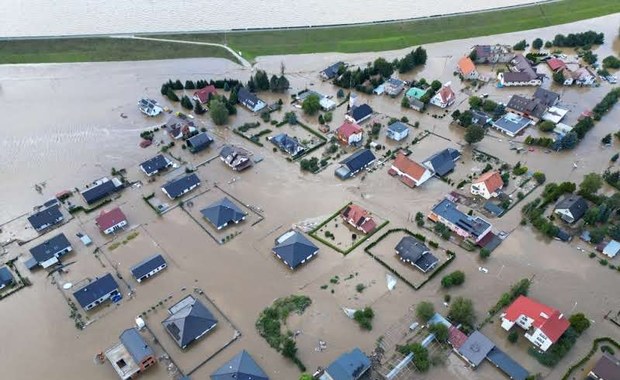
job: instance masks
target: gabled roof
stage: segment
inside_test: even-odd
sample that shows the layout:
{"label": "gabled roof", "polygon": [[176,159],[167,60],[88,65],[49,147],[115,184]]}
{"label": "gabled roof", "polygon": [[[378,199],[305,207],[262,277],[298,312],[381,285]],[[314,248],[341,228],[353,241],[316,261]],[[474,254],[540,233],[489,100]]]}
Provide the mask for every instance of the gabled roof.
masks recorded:
{"label": "gabled roof", "polygon": [[351,110],[351,117],[357,122],[358,122],[365,118],[369,116],[373,113],[373,109],[367,104],[361,104],[363,105],[358,106]]}
{"label": "gabled roof", "polygon": [[461,229],[477,237],[489,229],[490,225],[488,222],[481,218],[468,215],[459,210],[454,202],[453,202],[445,198],[431,209],[433,213],[440,216]]}
{"label": "gabled roof", "polygon": [[458,350],[465,342],[467,339],[467,335],[466,335],[454,326],[450,326],[449,329],[449,336],[448,341],[452,347]]}
{"label": "gabled roof", "polygon": [[238,101],[243,104],[249,107],[254,108],[260,103],[262,102],[256,95],[248,91],[245,87],[241,87],[238,92]]}
{"label": "gabled roof", "polygon": [[71,246],[70,242],[69,242],[63,232],[30,249],[30,253],[36,261],[40,263],[48,260],[55,256],[59,252]]}
{"label": "gabled roof", "polygon": [[443,176],[454,170],[455,166],[455,162],[460,156],[460,152],[451,148],[447,148],[431,156],[424,161],[424,165],[428,167],[432,170],[439,176]]}
{"label": "gabled roof", "polygon": [[575,221],[581,218],[585,214],[588,209],[588,205],[583,197],[576,195],[570,194],[566,196],[556,205],[555,210],[569,210],[573,217]]}
{"label": "gabled roof", "polygon": [[160,266],[166,264],[164,257],[160,254],[156,254],[145,259],[131,267],[130,270],[132,274],[135,279],[139,279]]}
{"label": "gabled roof", "polygon": [[323,73],[327,79],[331,79],[335,77],[338,73],[340,66],[345,64],[342,62],[337,62],[333,64],[324,69],[324,70],[320,72]]}
{"label": "gabled roof", "polygon": [[94,203],[120,190],[123,186],[118,186],[114,181],[104,177],[97,181],[89,189],[82,190],[81,194],[85,200],[89,205]]}
{"label": "gabled roof", "polygon": [[13,276],[11,272],[7,266],[3,266],[1,267],[0,268],[0,287],[6,286],[13,282],[14,280]]}
{"label": "gabled roof", "polygon": [[555,71],[566,68],[566,63],[561,60],[557,58],[552,58],[546,61],[546,62],[549,67],[552,71]]}
{"label": "gabled roof", "polygon": [[59,206],[56,205],[42,210],[28,217],[28,220],[34,229],[38,231],[45,227],[59,223],[63,218],[63,216],[59,209]]}
{"label": "gabled roof", "polygon": [[476,70],[474,63],[468,56],[464,56],[459,59],[458,64],[459,71],[464,75],[468,75]]}
{"label": "gabled roof", "polygon": [[205,103],[209,101],[209,97],[211,94],[216,95],[217,95],[217,91],[214,85],[209,85],[205,87],[194,92],[194,96],[198,98],[201,103]]}
{"label": "gabled roof", "polygon": [[428,169],[420,164],[410,159],[402,153],[399,153],[396,158],[393,164],[398,170],[406,174],[417,181],[419,181]]}
{"label": "gabled roof", "polygon": [[148,175],[150,175],[166,168],[172,164],[170,160],[168,160],[164,155],[160,154],[148,160],[141,163],[140,166],[144,172]]}
{"label": "gabled roof", "polygon": [[270,140],[272,143],[292,156],[297,156],[305,151],[305,147],[294,137],[292,137],[285,133],[282,133],[272,137]]}
{"label": "gabled roof", "polygon": [[243,149],[230,145],[224,145],[221,149],[220,153],[220,157],[225,163],[231,167],[236,170],[242,170],[252,166],[252,161],[249,156],[248,152]]}
{"label": "gabled roof", "polygon": [[496,191],[501,189],[504,185],[501,175],[496,171],[491,171],[481,175],[481,176],[472,183],[475,184],[484,183],[485,187],[489,193],[495,193]]}
{"label": "gabled roof", "polygon": [[345,121],[341,126],[337,128],[336,132],[338,135],[340,137],[348,140],[350,136],[354,134],[363,133],[363,129],[356,123],[348,121]]}
{"label": "gabled roof", "polygon": [[611,240],[610,242],[606,244],[602,252],[604,254],[612,258],[616,256],[620,251],[620,242],[619,242],[615,240]]}
{"label": "gabled roof", "polygon": [[418,100],[428,92],[430,87],[425,89],[423,89],[416,87],[412,87],[406,92],[406,96],[410,98],[414,98]]}
{"label": "gabled roof", "polygon": [[442,103],[446,104],[448,103],[455,98],[455,94],[451,87],[449,83],[447,83],[442,86],[442,88],[437,92],[436,96],[440,99]]}
{"label": "gabled roof", "polygon": [[620,360],[606,353],[604,353],[602,357],[598,360],[591,372],[595,374],[599,379],[604,380],[620,380]]}
{"label": "gabled roof", "polygon": [[171,181],[165,184],[162,188],[168,195],[174,199],[182,195],[184,192],[186,190],[193,186],[200,184],[200,180],[196,174],[192,173],[185,176]]}
{"label": "gabled roof", "polygon": [[289,231],[276,240],[276,245],[273,249],[273,252],[277,254],[281,258],[293,269],[300,265],[305,260],[310,256],[315,254],[320,249],[315,245],[301,233],[297,231]]}
{"label": "gabled roof", "polygon": [[471,334],[458,350],[459,353],[475,366],[477,366],[485,359],[487,355],[495,346],[493,342],[491,341],[484,335],[477,330]]}
{"label": "gabled roof", "polygon": [[522,314],[534,320],[533,326],[540,329],[552,342],[556,342],[568,328],[570,324],[568,320],[556,309],[540,303],[528,297],[521,295],[506,309],[505,314],[503,318],[513,322],[517,320]]}
{"label": "gabled roof", "polygon": [[536,99],[541,103],[547,107],[551,107],[557,103],[560,97],[558,93],[538,87],[535,92],[533,96]]}
{"label": "gabled roof", "polygon": [[341,161],[341,164],[347,166],[352,172],[360,169],[366,166],[375,160],[376,158],[370,149],[362,149],[352,154],[348,157]]}
{"label": "gabled roof", "polygon": [[177,310],[168,317],[162,323],[170,335],[181,348],[185,347],[193,341],[199,338],[216,326],[217,320],[209,310],[199,301],[190,296],[178,303],[187,303],[186,305]]}
{"label": "gabled roof", "polygon": [[506,108],[535,117],[541,119],[546,111],[547,107],[540,100],[536,99],[529,99],[519,95],[513,95],[507,104]]}
{"label": "gabled roof", "polygon": [[74,296],[80,305],[84,308],[104,296],[115,290],[118,290],[118,284],[109,272],[102,277],[96,279],[73,293]]}
{"label": "gabled roof", "polygon": [[227,198],[225,197],[208,206],[200,211],[203,216],[218,229],[223,227],[230,223],[237,223],[245,219],[246,214],[235,204]]}
{"label": "gabled roof", "polygon": [[345,353],[340,356],[327,367],[326,371],[333,380],[357,380],[370,368],[371,364],[370,359],[358,348],[356,348],[349,353]]}
{"label": "gabled roof", "polygon": [[130,328],[122,332],[120,336],[120,340],[123,345],[127,350],[136,363],[140,363],[147,357],[155,355],[152,349],[151,349],[138,331],[138,330],[134,328]]}
{"label": "gabled roof", "polygon": [[192,153],[196,153],[205,149],[214,141],[206,132],[202,132],[190,138],[185,142],[188,148]]}
{"label": "gabled roof", "polygon": [[102,211],[96,219],[96,224],[102,232],[122,222],[127,220],[125,215],[119,207],[114,208],[109,211]]}
{"label": "gabled roof", "polygon": [[247,351],[243,350],[236,355],[217,370],[210,376],[212,380],[269,380],[269,378],[258,364],[254,360]]}
{"label": "gabled roof", "polygon": [[371,217],[369,212],[360,206],[354,204],[350,204],[343,210],[341,216],[350,222],[365,233],[368,233],[372,231],[376,228],[376,223]]}
{"label": "gabled roof", "polygon": [[411,236],[405,236],[400,241],[395,248],[398,255],[401,259],[414,265],[424,272],[428,271],[432,267],[438,262],[437,258],[431,254],[428,247],[418,240]]}

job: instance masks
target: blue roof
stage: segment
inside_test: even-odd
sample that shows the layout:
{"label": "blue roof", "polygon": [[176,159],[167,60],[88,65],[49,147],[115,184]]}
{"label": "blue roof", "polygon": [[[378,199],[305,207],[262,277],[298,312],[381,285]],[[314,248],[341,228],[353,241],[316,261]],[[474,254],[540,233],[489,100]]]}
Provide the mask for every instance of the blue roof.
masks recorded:
{"label": "blue roof", "polygon": [[39,263],[46,261],[50,259],[60,252],[72,246],[63,232],[57,235],[30,249],[30,252],[34,259]]}
{"label": "blue roof", "polygon": [[424,161],[425,166],[430,167],[439,177],[444,176],[454,170],[455,166],[455,161],[460,157],[460,153],[455,149],[447,148],[431,156]]}
{"label": "blue roof", "polygon": [[223,365],[210,376],[212,380],[269,380],[269,378],[258,364],[254,360],[247,351],[243,350]]}
{"label": "blue roof", "polygon": [[333,380],[357,380],[371,367],[370,359],[358,348],[356,348],[348,353],[343,354],[327,367],[326,371]]}
{"label": "blue roof", "polygon": [[3,266],[1,267],[0,268],[0,286],[7,286],[13,282],[14,280],[13,276],[11,272],[7,266]]}
{"label": "blue roof", "polygon": [[192,137],[187,140],[186,144],[191,153],[197,153],[207,148],[213,141],[213,140],[206,132],[202,132]]}
{"label": "blue roof", "polygon": [[38,231],[49,226],[57,224],[61,222],[63,218],[63,216],[59,209],[59,205],[55,205],[38,212],[28,217],[28,220],[33,227]]}
{"label": "blue roof", "polygon": [[204,209],[200,210],[201,214],[218,229],[223,227],[231,223],[237,223],[245,219],[246,213],[242,211],[239,207],[227,198],[225,197],[211,204]]}
{"label": "blue roof", "polygon": [[118,284],[112,275],[109,273],[101,277],[96,279],[73,293],[74,296],[80,305],[84,308],[104,296],[116,290],[118,291]]}
{"label": "blue roof", "polygon": [[160,154],[140,164],[140,166],[147,175],[151,175],[168,167],[171,163],[164,155]]}
{"label": "blue roof", "polygon": [[351,112],[351,117],[357,122],[372,114],[373,112],[372,108],[367,104],[362,104],[362,105],[355,107]]}
{"label": "blue roof", "polygon": [[362,169],[372,163],[376,158],[370,149],[362,149],[352,154],[341,162],[341,164],[347,167],[350,171],[352,173],[356,172]]}
{"label": "blue roof", "polygon": [[301,233],[297,231],[291,231],[280,237],[280,241],[276,240],[276,245],[273,249],[273,252],[277,254],[281,259],[285,261],[288,266],[293,269],[300,265],[304,260],[318,252],[319,248],[315,245]]}
{"label": "blue roof", "polygon": [[405,124],[399,121],[396,121],[388,126],[387,129],[396,133],[400,133],[405,131],[408,130],[408,126]]}
{"label": "blue roof", "polygon": [[184,348],[195,340],[203,336],[208,331],[216,326],[217,320],[214,315],[199,301],[190,296],[179,302],[185,302],[187,298],[191,297],[192,301],[185,306],[169,316],[162,323],[170,335],[181,348]]}
{"label": "blue roof", "polygon": [[295,138],[290,137],[285,133],[281,133],[271,138],[270,140],[272,143],[292,156],[297,156],[305,151],[305,147]]}
{"label": "blue roof", "polygon": [[522,117],[516,114],[509,112],[499,119],[493,122],[493,126],[511,134],[515,135],[523,129],[527,127],[533,121],[525,117]]}
{"label": "blue roof", "polygon": [[525,380],[529,376],[529,372],[513,359],[498,348],[494,347],[487,355],[487,359],[503,372],[511,379],[516,380]]}
{"label": "blue roof", "polygon": [[486,358],[488,353],[495,347],[495,344],[483,334],[477,330],[472,333],[458,350],[458,352],[462,355],[475,366],[477,366]]}
{"label": "blue roof", "polygon": [[322,71],[328,79],[331,79],[335,77],[338,73],[340,66],[344,64],[343,62],[338,62],[329,66]]}
{"label": "blue roof", "polygon": [[140,334],[135,328],[131,328],[122,332],[120,336],[120,340],[124,347],[125,347],[136,363],[140,363],[147,357],[155,355],[153,351],[149,346]]}
{"label": "blue roof", "polygon": [[487,211],[492,214],[496,216],[500,216],[503,215],[506,210],[503,208],[489,201],[485,203],[484,208]]}
{"label": "blue roof", "polygon": [[477,237],[487,230],[491,225],[480,217],[473,217],[466,214],[457,209],[456,203],[444,198],[443,200],[433,207],[432,212],[451,222],[453,224],[473,235]]}
{"label": "blue roof", "polygon": [[89,205],[94,203],[120,190],[122,186],[117,187],[115,183],[111,180],[106,181],[82,191],[81,194],[85,200]]}
{"label": "blue roof", "polygon": [[193,186],[200,184],[200,180],[196,174],[192,173],[188,175],[174,180],[167,183],[162,187],[168,195],[174,199],[184,194],[185,191]]}
{"label": "blue roof", "polygon": [[144,260],[133,266],[132,266],[130,270],[135,279],[139,279],[141,278],[153,270],[157,268],[166,263],[164,258],[161,254],[157,254],[149,257]]}

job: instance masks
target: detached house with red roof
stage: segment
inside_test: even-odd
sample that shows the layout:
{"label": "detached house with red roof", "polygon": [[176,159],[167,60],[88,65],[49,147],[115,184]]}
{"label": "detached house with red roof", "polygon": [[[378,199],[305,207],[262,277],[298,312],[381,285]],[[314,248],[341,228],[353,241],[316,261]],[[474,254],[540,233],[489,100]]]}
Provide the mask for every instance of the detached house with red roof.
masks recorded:
{"label": "detached house with red roof", "polygon": [[107,235],[115,232],[125,227],[128,223],[125,214],[118,207],[108,211],[103,211],[96,219],[96,224],[99,228],[101,232]]}
{"label": "detached house with red roof", "polygon": [[442,108],[446,108],[452,105],[456,101],[456,96],[454,92],[451,88],[451,82],[446,82],[441,88],[435,95],[431,98],[430,103],[438,107]]}
{"label": "detached house with red roof", "polygon": [[193,99],[203,104],[208,103],[211,97],[217,95],[217,91],[214,85],[210,85],[196,91],[193,96]]}
{"label": "detached house with red roof", "polygon": [[464,56],[459,60],[457,65],[457,69],[459,73],[464,79],[469,80],[473,80],[478,79],[479,76],[474,63],[469,56]]}
{"label": "detached house with red roof", "polygon": [[527,331],[524,336],[539,349],[545,351],[561,337],[570,325],[569,321],[558,310],[538,302],[525,296],[519,296],[506,310],[502,317],[502,328],[509,331],[515,324]]}
{"label": "detached house with red roof", "polygon": [[359,206],[354,204],[350,204],[341,212],[341,216],[343,220],[361,232],[367,234],[375,230],[377,226],[371,215],[368,211],[363,208]]}
{"label": "detached house with red roof", "polygon": [[412,188],[417,187],[421,185],[432,177],[434,173],[426,167],[410,159],[402,153],[399,153],[387,173],[393,176],[398,176],[403,183]]}
{"label": "detached house with red roof", "polygon": [[336,131],[337,138],[344,144],[355,146],[361,142],[363,138],[363,130],[357,123],[346,120]]}
{"label": "detached house with red roof", "polygon": [[500,192],[504,185],[501,175],[496,171],[493,171],[482,174],[477,180],[472,181],[470,192],[474,195],[478,195],[486,199],[499,196]]}

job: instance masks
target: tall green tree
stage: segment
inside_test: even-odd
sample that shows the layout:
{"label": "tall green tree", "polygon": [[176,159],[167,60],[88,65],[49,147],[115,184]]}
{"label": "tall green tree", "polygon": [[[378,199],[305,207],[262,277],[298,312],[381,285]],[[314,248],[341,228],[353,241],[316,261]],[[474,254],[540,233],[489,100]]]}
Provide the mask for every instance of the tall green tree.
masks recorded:
{"label": "tall green tree", "polygon": [[542,48],[543,46],[543,40],[541,38],[537,38],[533,40],[532,45],[533,48],[538,50]]}
{"label": "tall green tree", "polygon": [[579,186],[579,189],[582,194],[596,194],[603,184],[602,178],[599,174],[595,173],[590,173],[586,175],[585,174],[584,178]]}
{"label": "tall green tree", "polygon": [[258,70],[254,76],[253,80],[257,91],[264,91],[269,90],[270,86],[270,82],[266,72],[262,70]]}
{"label": "tall green tree", "polygon": [[590,320],[582,313],[577,313],[570,316],[569,319],[570,326],[579,334],[581,334],[590,327]]}
{"label": "tall green tree", "polygon": [[449,309],[448,316],[452,322],[456,323],[460,323],[472,326],[475,320],[475,313],[472,300],[461,297],[458,297],[452,301]]}
{"label": "tall green tree", "polygon": [[433,304],[429,302],[425,301],[419,303],[416,307],[416,314],[418,318],[424,322],[426,322],[431,319],[434,314],[435,314],[435,310]]}
{"label": "tall green tree", "polygon": [[320,99],[317,95],[313,94],[305,98],[302,104],[302,108],[305,114],[310,115],[315,115],[320,109]]}
{"label": "tall green tree", "polygon": [[485,131],[484,128],[477,125],[470,125],[466,130],[464,138],[467,143],[471,145],[472,144],[482,141],[485,135]]}
{"label": "tall green tree", "polygon": [[213,99],[209,104],[209,112],[213,121],[217,125],[223,125],[228,122],[229,112],[225,104],[221,100],[217,99]]}

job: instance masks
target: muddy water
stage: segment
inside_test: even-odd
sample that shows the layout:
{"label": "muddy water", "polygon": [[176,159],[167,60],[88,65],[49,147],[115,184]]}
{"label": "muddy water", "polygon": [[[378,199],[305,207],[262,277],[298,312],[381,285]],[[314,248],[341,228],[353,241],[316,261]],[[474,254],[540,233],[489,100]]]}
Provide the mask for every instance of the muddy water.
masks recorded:
{"label": "muddy water", "polygon": [[[331,168],[315,176],[305,175],[266,145],[263,149],[238,139],[225,128],[215,128],[206,117],[203,121],[216,137],[215,148],[195,158],[175,147],[174,154],[194,164],[207,158],[227,139],[244,145],[265,160],[241,176],[229,171],[216,160],[198,170],[206,190],[216,183],[246,203],[264,209],[265,220],[253,227],[246,226],[241,234],[225,246],[218,246],[179,209],[159,219],[139,197],[159,189],[163,179],[139,189],[127,189],[118,203],[126,212],[133,228],[139,226],[140,238],[109,255],[125,274],[127,266],[156,251],[165,254],[171,267],[147,284],[138,286],[135,299],[127,300],[81,332],[74,328],[60,291],[41,273],[29,275],[35,284],[0,302],[1,335],[13,344],[0,349],[2,369],[16,379],[116,378],[110,366],[93,364],[92,356],[115,342],[120,331],[131,325],[134,317],[168,294],[182,295],[181,287],[204,289],[244,336],[194,375],[203,378],[241,349],[248,349],[272,379],[294,380],[299,373],[256,334],[254,323],[259,312],[275,298],[302,291],[313,299],[313,305],[303,316],[291,319],[289,328],[303,331],[298,340],[299,354],[310,370],[327,364],[342,352],[356,346],[370,352],[376,339],[415,303],[430,299],[439,311],[444,293],[435,281],[415,293],[400,283],[392,293],[384,286],[385,270],[357,249],[346,257],[321,245],[319,257],[293,274],[269,253],[275,237],[296,222],[329,214],[352,199],[390,221],[390,228],[412,227],[408,219],[415,211],[427,211],[449,188],[444,182],[432,181],[412,191],[381,171],[347,182],[336,181]],[[246,80],[250,73],[225,60],[199,59],[194,60],[130,63],[0,66],[1,94],[0,110],[8,122],[2,130],[0,158],[3,182],[0,220],[8,220],[62,189],[83,185],[97,176],[108,174],[112,167],[127,167],[131,178],[141,178],[135,164],[155,154],[156,148],[138,149],[138,131],[158,122],[139,115],[134,102],[145,94],[160,99],[159,84],[168,78],[236,77]],[[566,312],[584,311],[596,322],[565,362],[573,361],[588,350],[589,341],[598,336],[618,336],[618,330],[602,318],[610,309],[620,309],[616,292],[617,274],[580,254],[569,245],[537,239],[528,229],[518,228],[519,214],[517,209],[493,223],[499,228],[514,232],[484,265],[490,274],[480,274],[478,258],[453,246],[458,255],[451,268],[466,272],[466,285],[449,293],[473,298],[480,318],[511,284],[521,278],[534,276],[533,296]],[[519,156],[509,150],[505,137],[486,138],[479,147],[510,162],[523,161],[533,170],[543,170],[550,181],[577,180],[585,173],[605,169],[612,151],[600,148],[600,137],[616,129],[620,110],[616,107],[573,152],[551,156],[538,151]],[[374,54],[270,57],[259,60],[259,66],[276,72],[284,60],[294,89],[312,85],[325,94],[336,95],[334,86],[317,82],[316,71],[337,58],[362,65],[378,55]],[[398,99],[364,97],[379,112],[393,116],[405,115],[453,141],[427,138],[414,148],[414,157],[420,159],[439,147],[462,143],[462,130],[448,126],[448,120],[401,110]],[[457,90],[461,86],[452,74],[455,61],[475,40],[428,45],[429,61],[423,71],[404,77],[451,80]],[[619,15],[586,22],[508,36],[480,38],[479,42],[515,41],[539,35],[549,40],[557,31],[606,30],[608,43],[596,50],[601,58],[611,53]],[[110,270],[92,256],[92,249],[74,244],[76,251],[68,259],[78,261],[61,280],[74,282]],[[582,109],[595,105],[610,88],[606,83],[598,89],[563,89],[562,102],[572,107],[568,119],[573,122]],[[505,337],[494,323],[483,330],[528,369],[558,379],[564,365],[553,371],[540,367],[522,350],[504,346]],[[341,307],[362,307],[371,304],[377,315],[373,332],[363,333],[341,313]],[[83,215],[62,229],[73,242],[76,231],[86,231],[100,247],[110,240],[98,234],[92,216]],[[431,371],[425,378],[472,378],[459,361],[450,360],[446,367]],[[184,357],[181,362],[189,368],[212,350],[208,338]],[[481,90],[497,101],[506,100],[511,93],[531,93],[533,89],[499,90],[487,86]],[[336,275],[343,280],[353,273],[356,279],[333,285],[334,293],[320,288]],[[475,376],[484,379],[498,378],[494,368],[485,365]],[[162,365],[145,376],[149,379],[169,379]],[[9,256],[26,253],[33,243],[24,247],[8,246]],[[241,109],[232,125],[255,119]],[[34,184],[47,181],[43,196],[31,189]],[[328,351],[314,351],[319,339],[328,341]],[[147,322],[157,324],[165,316],[161,311]],[[458,101],[463,109],[468,95],[459,92]],[[369,288],[360,294],[354,290],[358,282]],[[402,55],[402,51],[382,54],[390,58]],[[37,366],[29,365],[31,356],[39,358]],[[339,108],[334,125],[343,119]],[[572,161],[578,161],[578,168],[572,171]]]}
{"label": "muddy water", "polygon": [[59,0],[52,2],[37,0],[5,0],[3,4],[3,11],[0,15],[0,37],[71,35],[152,32],[170,32],[308,26],[371,22],[422,17],[442,14],[466,12],[532,3],[534,0],[473,0],[452,4],[422,0],[415,1],[395,0],[380,2],[368,0],[359,0],[355,2],[318,0],[305,1],[291,8],[287,0],[275,0],[254,2],[248,1],[203,0],[197,1],[178,0],[165,2],[146,0],[117,3],[103,2],[99,0],[88,0],[77,3],[67,0]]}

